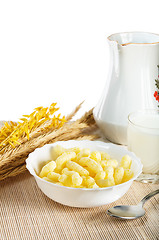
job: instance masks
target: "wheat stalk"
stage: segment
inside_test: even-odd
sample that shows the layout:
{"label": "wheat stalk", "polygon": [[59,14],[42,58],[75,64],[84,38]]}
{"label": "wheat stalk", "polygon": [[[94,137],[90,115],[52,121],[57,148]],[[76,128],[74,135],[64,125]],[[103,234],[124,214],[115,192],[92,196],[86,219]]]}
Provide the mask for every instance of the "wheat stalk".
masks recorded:
{"label": "wheat stalk", "polygon": [[80,123],[85,123],[89,125],[95,124],[95,121],[93,115],[93,109],[95,108],[90,109],[88,112],[86,112],[80,119],[76,120]]}
{"label": "wheat stalk", "polygon": [[4,174],[0,174],[0,181],[5,179],[9,177],[13,177],[22,173],[26,171],[26,167],[25,164],[21,164],[23,165],[20,165],[14,168],[10,169],[6,172]]}
{"label": "wheat stalk", "polygon": [[[58,126],[56,128],[52,123],[52,118],[51,120],[50,118],[49,120],[43,123],[29,134],[29,138],[30,140],[34,138],[37,138],[39,136],[45,131],[45,133],[55,130]],[[66,121],[70,121],[80,109],[83,103],[82,101],[73,111],[73,112],[66,117]],[[28,141],[28,138],[25,136],[18,140],[18,141],[20,144],[24,143]],[[12,146],[9,145],[4,148],[4,152],[2,153],[10,152],[8,151],[12,150]],[[51,126],[50,128],[51,125],[52,124],[52,128]]]}
{"label": "wheat stalk", "polygon": [[[34,133],[28,141],[22,141],[21,145],[17,146],[14,150],[10,146],[9,149],[2,155],[0,155],[0,180],[2,180],[8,177],[15,176],[25,171],[26,170],[25,165],[25,161],[29,153],[33,152],[37,147],[41,147],[44,145],[48,143],[52,143],[58,141],[66,141],[72,139],[86,139],[93,140],[99,137],[98,135],[93,134],[93,133],[97,128],[93,116],[93,109],[89,111],[83,116],[79,119],[74,122],[70,123],[65,123],[61,128],[57,129],[57,128],[53,131],[51,130],[42,134],[36,134]],[[80,103],[73,112],[66,117],[68,119],[72,119],[72,118],[77,112],[80,108],[82,104],[83,103]]]}
{"label": "wheat stalk", "polygon": [[0,158],[0,168],[5,165],[5,164],[18,159],[19,158],[23,158],[23,156],[26,156],[37,148],[40,147],[41,147],[46,144],[53,139],[57,138],[60,135],[64,134],[68,134],[68,136],[73,129],[75,133],[80,131],[80,129],[88,127],[87,126],[87,125],[83,123],[79,124],[77,129],[77,123],[75,122],[70,125],[71,124],[65,124],[63,128],[57,129],[56,129],[52,132],[50,131],[49,133],[43,134],[24,143],[18,146],[14,149],[3,154]]}
{"label": "wheat stalk", "polygon": [[[47,143],[53,143],[57,141],[65,141],[73,139],[83,140],[87,139],[88,140],[96,140],[94,139],[99,138],[99,136],[94,134],[90,135],[87,133],[83,134],[82,132],[74,131],[71,133],[71,131],[68,137],[68,134],[64,134],[60,135],[54,139],[53,139],[49,142]],[[15,161],[12,159],[13,160],[7,163],[9,164],[1,166],[0,170],[0,174],[4,174],[8,171],[24,163],[25,163],[26,157],[25,155],[25,157],[21,157],[18,159],[17,157]]]}
{"label": "wheat stalk", "polygon": [[67,114],[66,120],[68,121],[72,120],[72,119],[80,109],[82,105],[84,102],[83,100],[73,111],[74,112],[71,112],[68,116]]}

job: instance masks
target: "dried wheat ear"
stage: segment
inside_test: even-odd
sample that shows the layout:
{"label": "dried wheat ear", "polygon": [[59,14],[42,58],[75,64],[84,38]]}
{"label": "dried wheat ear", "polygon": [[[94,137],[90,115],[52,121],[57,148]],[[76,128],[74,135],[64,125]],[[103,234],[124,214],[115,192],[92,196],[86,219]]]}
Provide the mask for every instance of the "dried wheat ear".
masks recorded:
{"label": "dried wheat ear", "polygon": [[57,141],[65,141],[73,139],[81,140],[85,139],[92,140],[96,139],[100,136],[93,134],[97,128],[93,116],[93,109],[87,112],[79,119],[74,122],[70,122],[70,121],[80,109],[82,105],[82,103],[79,104],[72,113],[65,117],[59,114],[55,117],[55,113],[60,109],[55,107],[56,105],[54,102],[49,108],[45,108],[41,107],[35,109],[35,111],[29,115],[24,115],[20,122],[16,123],[11,122],[9,123],[5,123],[3,127],[0,130],[0,181],[8,177],[12,177],[17,175],[26,171],[25,161],[29,153],[33,152],[36,148],[41,147],[49,143],[53,143]]}

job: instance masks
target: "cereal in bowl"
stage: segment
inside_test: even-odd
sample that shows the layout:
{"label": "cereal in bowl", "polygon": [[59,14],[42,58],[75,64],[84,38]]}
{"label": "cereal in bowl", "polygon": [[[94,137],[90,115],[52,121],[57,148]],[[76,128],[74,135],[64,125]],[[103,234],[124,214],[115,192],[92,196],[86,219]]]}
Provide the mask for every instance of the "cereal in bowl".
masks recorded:
{"label": "cereal in bowl", "polygon": [[66,149],[60,146],[61,145],[57,145],[53,148],[51,153],[52,157],[51,161],[44,165],[40,172],[39,177],[40,177],[47,181],[54,183],[58,185],[76,188],[99,188],[108,187],[120,184],[129,180],[133,177],[134,173],[131,169],[131,163],[132,161],[129,155],[126,155],[122,157],[120,165],[117,160],[112,158],[108,153],[97,151],[91,151],[90,149],[86,148],[81,149],[77,147],[73,148]]}

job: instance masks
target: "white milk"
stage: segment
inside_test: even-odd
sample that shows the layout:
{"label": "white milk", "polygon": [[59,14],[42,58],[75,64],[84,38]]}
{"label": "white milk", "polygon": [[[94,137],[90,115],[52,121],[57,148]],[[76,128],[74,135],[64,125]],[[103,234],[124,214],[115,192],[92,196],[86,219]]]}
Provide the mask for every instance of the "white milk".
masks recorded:
{"label": "white milk", "polygon": [[147,113],[147,114],[135,114],[130,115],[129,119],[128,132],[128,149],[133,152],[140,158],[143,165],[143,173],[159,173],[159,112],[156,111],[156,114]]}

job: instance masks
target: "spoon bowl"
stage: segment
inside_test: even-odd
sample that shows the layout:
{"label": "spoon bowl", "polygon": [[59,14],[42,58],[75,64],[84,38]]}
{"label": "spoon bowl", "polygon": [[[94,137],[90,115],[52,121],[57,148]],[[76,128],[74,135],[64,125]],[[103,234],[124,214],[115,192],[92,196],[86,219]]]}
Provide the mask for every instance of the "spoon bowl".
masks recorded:
{"label": "spoon bowl", "polygon": [[121,205],[113,207],[107,210],[107,214],[113,217],[124,219],[136,219],[141,217],[145,215],[145,209],[144,211],[143,206],[147,200],[148,200],[152,197],[159,193],[159,189],[157,189],[157,190],[150,193],[143,198],[138,205]]}
{"label": "spoon bowl", "polygon": [[132,206],[126,205],[117,206],[110,208],[111,209],[107,210],[107,214],[114,217],[125,219],[134,219],[139,218],[145,215],[145,210],[143,209],[141,204],[139,205],[130,205]]}

